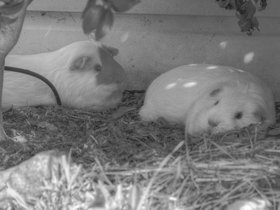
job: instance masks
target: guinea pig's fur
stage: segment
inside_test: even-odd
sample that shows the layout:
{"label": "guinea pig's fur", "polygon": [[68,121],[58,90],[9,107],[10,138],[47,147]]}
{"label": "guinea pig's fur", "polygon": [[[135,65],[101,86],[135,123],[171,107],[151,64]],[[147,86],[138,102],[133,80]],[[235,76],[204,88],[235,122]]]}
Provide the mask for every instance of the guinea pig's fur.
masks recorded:
{"label": "guinea pig's fur", "polygon": [[[8,55],[5,62],[5,66],[11,66],[30,70],[40,74],[52,82],[56,88],[61,98],[62,105],[71,107],[98,110],[104,109],[116,106],[121,100],[123,91],[126,86],[127,81],[125,72],[121,66],[112,58],[117,51],[112,52],[109,48],[94,41],[78,41],[61,48],[55,51],[30,55]],[[5,109],[11,107],[55,104],[55,98],[53,93],[49,87],[39,79],[24,74],[11,72],[5,72],[4,76],[3,99],[2,105]]]}
{"label": "guinea pig's fur", "polygon": [[264,123],[270,124],[275,122],[274,115],[274,113],[265,108],[266,104],[265,99],[253,90],[251,91],[243,87],[232,84],[222,84],[216,88],[212,89],[204,94],[195,101],[190,108],[186,117],[186,133],[193,135],[199,134],[203,132],[218,133],[224,132],[230,130],[242,128],[251,125],[249,124]]}
{"label": "guinea pig's fur", "polygon": [[275,116],[274,99],[271,90],[258,78],[247,72],[230,67],[209,65],[205,64],[183,65],[161,75],[153,81],[147,90],[143,106],[139,113],[143,120],[153,121],[161,117],[168,121],[186,125],[185,130],[187,134],[196,135],[203,132],[218,133],[240,128],[257,123],[265,123],[269,125],[275,123]]}

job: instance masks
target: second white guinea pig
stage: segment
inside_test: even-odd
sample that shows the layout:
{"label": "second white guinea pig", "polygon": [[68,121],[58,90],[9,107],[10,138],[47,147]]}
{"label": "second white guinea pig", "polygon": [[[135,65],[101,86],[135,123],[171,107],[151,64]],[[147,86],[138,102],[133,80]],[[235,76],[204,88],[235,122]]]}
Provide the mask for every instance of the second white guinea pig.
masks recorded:
{"label": "second white guinea pig", "polygon": [[234,129],[238,129],[256,123],[266,123],[269,125],[275,123],[275,116],[274,99],[271,91],[260,79],[247,72],[230,67],[201,64],[194,64],[181,66],[162,74],[151,83],[146,92],[144,104],[139,113],[143,120],[153,121],[161,117],[170,122],[184,124],[186,132],[191,135],[196,135],[204,132],[217,133],[223,132]]}
{"label": "second white guinea pig", "polygon": [[[95,110],[99,110],[113,107],[121,101],[122,97],[122,93],[127,83],[126,74],[122,67],[114,59],[110,49],[94,41],[78,41],[61,48],[55,51],[29,55],[8,55],[5,61],[5,65],[15,67],[26,69],[40,74],[48,79],[56,88],[60,96],[63,105],[78,108],[86,108]],[[34,77],[20,73],[10,72],[5,72],[4,76],[3,99],[2,105],[4,109],[11,107],[55,104],[55,98],[53,93],[49,87],[42,81]]]}

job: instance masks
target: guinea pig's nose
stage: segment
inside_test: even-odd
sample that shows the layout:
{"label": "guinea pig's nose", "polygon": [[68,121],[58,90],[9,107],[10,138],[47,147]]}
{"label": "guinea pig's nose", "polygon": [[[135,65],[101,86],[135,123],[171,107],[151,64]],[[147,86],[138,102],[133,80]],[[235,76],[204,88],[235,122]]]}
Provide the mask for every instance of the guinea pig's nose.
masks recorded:
{"label": "guinea pig's nose", "polygon": [[258,122],[264,122],[266,120],[264,115],[263,111],[257,111],[253,113],[254,116]]}
{"label": "guinea pig's nose", "polygon": [[217,121],[209,119],[208,121],[208,125],[212,127],[217,127],[219,123]]}

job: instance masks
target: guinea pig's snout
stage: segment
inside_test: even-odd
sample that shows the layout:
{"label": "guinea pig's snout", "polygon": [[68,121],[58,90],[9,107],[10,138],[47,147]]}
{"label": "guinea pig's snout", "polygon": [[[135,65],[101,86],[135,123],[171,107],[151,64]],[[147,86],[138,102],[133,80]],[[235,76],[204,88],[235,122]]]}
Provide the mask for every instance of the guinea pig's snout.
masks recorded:
{"label": "guinea pig's snout", "polygon": [[119,88],[123,89],[126,87],[127,81],[127,77],[125,72],[121,65],[113,59],[112,55],[107,52],[103,49],[101,49],[103,48],[99,49],[99,52],[102,64],[102,70],[97,76],[98,84],[116,84]]}
{"label": "guinea pig's snout", "polygon": [[253,113],[253,115],[255,118],[257,122],[261,122],[261,123],[265,121],[266,119],[262,111],[257,111]]}

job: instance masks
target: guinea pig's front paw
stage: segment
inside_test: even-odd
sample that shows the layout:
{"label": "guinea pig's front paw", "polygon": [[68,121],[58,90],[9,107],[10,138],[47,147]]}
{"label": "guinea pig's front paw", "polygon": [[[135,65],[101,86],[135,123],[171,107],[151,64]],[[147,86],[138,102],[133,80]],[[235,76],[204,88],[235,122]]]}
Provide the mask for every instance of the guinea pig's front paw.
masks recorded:
{"label": "guinea pig's front paw", "polygon": [[146,121],[156,121],[158,118],[158,116],[157,116],[155,111],[150,107],[144,104],[140,109],[139,114],[139,115],[141,119],[141,120]]}
{"label": "guinea pig's front paw", "polygon": [[222,122],[216,119],[205,119],[200,118],[198,119],[188,120],[186,123],[185,132],[190,135],[193,136],[199,136],[203,134],[215,135],[227,132],[227,131],[236,129],[237,128],[233,124]]}
{"label": "guinea pig's front paw", "polygon": [[235,130],[238,128],[233,127],[221,126],[217,126],[215,127],[211,127],[208,129],[210,134],[215,135],[225,133],[229,131]]}

